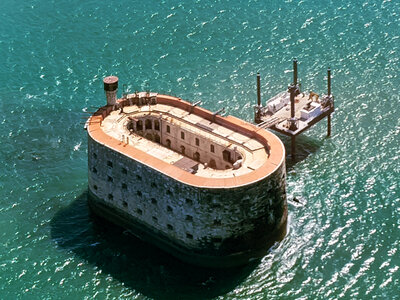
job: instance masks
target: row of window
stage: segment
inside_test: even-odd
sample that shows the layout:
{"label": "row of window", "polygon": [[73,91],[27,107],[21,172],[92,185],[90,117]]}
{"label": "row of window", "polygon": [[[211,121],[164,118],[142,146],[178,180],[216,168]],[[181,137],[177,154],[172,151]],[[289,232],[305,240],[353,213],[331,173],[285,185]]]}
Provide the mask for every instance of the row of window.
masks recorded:
{"label": "row of window", "polygon": [[[136,211],[137,214],[141,216],[142,214],[143,216],[143,211],[139,208],[137,208]],[[167,229],[171,231],[175,229],[174,228],[171,224],[167,224]],[[186,233],[186,238],[191,239],[193,239],[193,235],[189,233]],[[152,216],[152,219],[154,223],[158,223],[158,219],[156,216]],[[193,220],[193,217],[189,215],[187,217],[186,215],[186,220],[191,221]],[[124,207],[128,207],[128,203],[125,201],[123,201],[123,205]],[[168,207],[168,211],[172,211],[172,209],[169,205]],[[153,197],[152,200],[154,199],[155,200]],[[109,195],[110,197],[110,194]],[[112,195],[111,196],[112,198]]]}
{"label": "row of window", "polygon": [[[215,159],[210,159],[208,166],[212,168],[217,168]],[[193,160],[200,162],[200,154],[199,152],[195,152],[193,155]],[[180,146],[180,153],[183,155],[187,155],[185,146],[181,145],[183,146]],[[166,141],[166,145],[170,150],[171,148],[171,142],[168,138]],[[228,165],[226,165],[226,169],[232,168]],[[211,145],[212,147],[214,146],[212,145]]]}
{"label": "row of window", "polygon": [[[145,122],[144,126],[145,130],[152,130],[153,128],[153,123],[151,119],[146,119]],[[136,123],[136,130],[138,131],[142,131],[143,129],[143,122],[142,120],[138,120]],[[159,120],[154,120],[154,130],[160,131],[160,124]]]}
{"label": "row of window", "polygon": [[[185,198],[185,203],[189,205],[193,205],[193,200],[189,199],[190,198]],[[159,186],[154,181],[150,183],[151,188],[156,188]],[[125,175],[127,175],[128,171],[126,168],[121,168],[121,172]],[[169,196],[173,196],[173,192],[172,191],[168,189],[165,193]],[[121,183],[121,188],[125,190],[127,189],[127,184],[125,183]],[[113,182],[113,177],[107,175],[107,181],[109,182]],[[107,165],[112,168],[113,167],[113,163],[111,161],[107,161]],[[136,174],[136,179],[141,182],[142,178],[141,176]],[[97,173],[97,171],[96,167],[92,167],[92,171],[93,173]],[[137,195],[141,197],[142,193],[141,191],[137,191]],[[97,190],[97,186],[95,184],[95,190]],[[153,197],[154,200],[151,201],[156,201]],[[95,153],[92,154],[96,155]]]}
{"label": "row of window", "polygon": [[[185,198],[185,203],[189,205],[193,205],[193,200],[189,199],[190,198]],[[194,159],[197,160],[201,159],[200,158],[200,155],[197,151],[194,155]],[[121,168],[121,172],[125,175],[129,174],[128,173],[128,170],[125,168]],[[157,188],[158,186],[154,181],[150,183],[151,188]],[[168,189],[165,193],[169,196],[173,196],[173,192],[172,191]],[[127,184],[125,183],[121,183],[121,185],[122,189],[126,190],[127,188]],[[113,182],[113,178],[112,177],[107,175],[107,181],[109,182]],[[141,181],[142,181],[142,177],[141,176],[136,174],[136,180]],[[112,167],[113,165],[111,161],[108,161],[107,164],[108,166]],[[97,173],[97,170],[94,166],[92,169],[93,173]],[[139,190],[138,192],[138,194],[139,192],[141,197],[141,193]],[[210,166],[213,164],[211,161]]]}
{"label": "row of window", "polygon": [[[123,167],[121,170],[122,174],[126,175],[128,172],[128,170],[127,169]],[[113,168],[113,162],[111,161],[107,161],[107,165],[109,168]],[[140,175],[136,175],[136,179],[140,181],[142,180],[142,177]],[[94,166],[92,169],[93,173],[97,173],[97,170]],[[96,160],[97,158],[97,154],[95,153],[93,153],[93,156]],[[113,179],[112,178],[108,176],[108,181],[111,181],[112,183]]]}
{"label": "row of window", "polygon": [[[222,156],[224,161],[232,163],[231,152],[227,150],[222,151]],[[196,151],[193,155],[193,159],[196,161],[200,162],[200,153]],[[216,168],[216,164],[215,159],[210,159],[210,162],[208,163],[209,167],[214,168]],[[180,153],[183,155],[187,155],[185,146],[181,145],[179,149]],[[170,149],[171,149],[171,141],[170,139],[166,139],[166,147]],[[210,147],[210,152],[215,153],[215,146],[211,144]],[[196,145],[199,146],[199,139],[195,137],[196,143]],[[231,168],[230,164],[225,166],[226,170]],[[184,134],[185,133],[181,132],[181,136],[184,140]],[[238,159],[241,159],[241,156],[239,156]]]}
{"label": "row of window", "polygon": [[[196,137],[195,140],[195,144],[196,146],[200,146],[200,142],[199,138]],[[214,145],[210,145],[210,152],[215,153],[215,147]],[[181,131],[181,139],[184,140],[185,140],[185,132]],[[170,133],[170,127],[168,124],[166,127],[167,131],[167,133]],[[167,145],[168,143],[169,140],[169,145],[170,146],[166,145],[170,148],[171,141],[168,138],[167,141]],[[183,147],[182,145],[181,147]]]}
{"label": "row of window", "polygon": [[[167,224],[167,229],[173,232],[174,228],[171,224]],[[143,211],[142,210],[138,208],[136,211],[137,214],[139,215],[143,215]],[[193,239],[193,235],[189,233],[186,233],[186,237],[189,239]],[[152,216],[152,219],[154,223],[158,223],[158,218],[154,216]],[[128,204],[125,200],[123,203],[124,208],[128,206]]]}
{"label": "row of window", "polygon": [[[193,205],[193,200],[186,198],[185,201],[185,203],[189,205]],[[121,187],[123,190],[127,190],[127,184],[125,183],[121,183]],[[168,196],[172,196],[173,194],[173,192],[171,190],[167,190],[166,193]],[[113,178],[111,176],[107,176],[107,181],[109,182],[113,182]],[[151,185],[152,188],[156,188],[157,186],[155,182],[152,182]],[[137,191],[136,194],[141,197],[142,196],[142,192],[141,191]],[[152,203],[156,204],[156,200],[155,198],[151,198]],[[94,166],[93,169],[93,173],[97,173],[97,170]],[[94,185],[94,189],[96,190],[98,189],[97,185]]]}
{"label": "row of window", "polygon": [[[194,217],[190,215],[186,215],[185,220],[188,221],[192,222]],[[187,198],[186,197],[185,202],[188,205],[193,205],[193,200]],[[214,219],[214,225],[221,225],[221,220],[216,219],[215,221]],[[107,161],[107,165],[108,167],[113,168],[113,162],[111,161]],[[121,172],[124,174],[128,174],[128,170],[125,168],[121,168]],[[167,208],[167,212],[172,213],[173,211],[172,207],[168,205]],[[155,198],[151,198],[151,203],[156,205],[157,204],[157,200]],[[127,186],[126,182],[121,184],[122,189],[126,190]],[[113,178],[111,176],[107,176],[107,181],[109,182],[113,182]],[[140,215],[144,214],[142,210],[138,208],[136,212]],[[137,190],[136,194],[137,196],[142,197],[142,192]],[[171,196],[174,194],[169,190],[167,190],[166,193],[167,195]],[[151,186],[153,188],[157,187],[157,183],[153,182],[152,181]],[[169,230],[173,230],[173,229],[172,225],[168,224],[167,223],[167,227]],[[112,194],[108,194],[108,198],[109,200],[113,200],[113,196]],[[123,201],[123,205],[124,207],[128,207],[128,203],[125,201]],[[193,239],[192,235],[188,233],[186,238]],[[141,181],[142,177],[138,175],[136,175],[136,178]],[[93,172],[97,174],[97,169],[93,166]],[[97,154],[93,152],[93,156],[97,159]],[[153,221],[157,222],[157,218],[153,216]],[[93,189],[98,190],[97,184],[96,186],[95,184]]]}
{"label": "row of window", "polygon": [[[143,216],[143,210],[137,207],[136,212],[139,216]],[[189,215],[186,215],[185,220],[191,222],[193,221],[193,216]],[[174,230],[174,228],[171,224],[167,224],[167,228],[170,232]],[[221,225],[221,220],[217,219],[214,220],[214,225]],[[215,238],[214,237],[213,242],[219,243],[223,240],[220,238]],[[186,233],[186,238],[189,239],[193,239],[193,235],[189,233]],[[152,216],[152,220],[154,223],[158,223],[158,219],[156,216]],[[128,203],[127,201],[123,201],[122,205],[126,208],[128,208]],[[108,194],[108,198],[109,200],[113,200],[113,196],[112,194]],[[167,205],[167,210],[168,212],[172,212],[172,207],[168,206]],[[157,200],[153,198],[152,197],[152,202],[153,204],[157,204]],[[98,188],[95,184],[93,189],[97,190]],[[192,200],[188,199],[186,199],[190,201]]]}
{"label": "row of window", "polygon": [[[189,215],[186,215],[185,220],[188,221],[193,221],[193,216]],[[216,225],[221,225],[221,220],[219,219],[215,219],[213,224]],[[172,207],[168,205],[167,207],[167,211],[170,213],[174,212],[173,211]],[[113,200],[114,199],[112,193],[108,194],[108,198],[109,200]],[[151,198],[151,202],[156,205],[157,204],[157,200],[155,198]],[[128,205],[127,201],[123,201],[123,205],[124,207],[128,207]],[[143,194],[139,191],[137,191],[137,195],[141,197],[142,195]],[[188,199],[186,199],[186,203],[192,203],[192,200]],[[142,215],[142,211],[139,209],[137,209],[137,212],[141,215]],[[98,189],[97,185],[94,185],[94,189],[96,190]]]}

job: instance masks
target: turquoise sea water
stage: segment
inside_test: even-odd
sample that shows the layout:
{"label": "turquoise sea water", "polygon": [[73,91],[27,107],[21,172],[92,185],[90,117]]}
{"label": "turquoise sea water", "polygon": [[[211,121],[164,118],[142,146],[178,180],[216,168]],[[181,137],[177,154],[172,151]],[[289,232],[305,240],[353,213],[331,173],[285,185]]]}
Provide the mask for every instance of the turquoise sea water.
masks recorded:
{"label": "turquoise sea water", "polygon": [[[0,299],[209,299],[400,299],[400,75],[400,1],[186,1],[109,1],[1,0],[0,9]],[[224,106],[229,114],[251,121],[253,117],[252,106],[256,101],[255,74],[259,71],[262,77],[262,95],[265,100],[286,88],[291,80],[291,60],[295,56],[299,61],[299,78],[305,90],[326,92],[326,68],[333,69],[332,90],[335,96],[337,109],[333,117],[332,138],[326,139],[326,122],[322,122],[297,140],[301,161],[288,166],[287,184],[289,205],[288,235],[260,261],[239,270],[209,271],[184,265],[162,252],[133,238],[123,230],[92,218],[86,205],[87,185],[86,132],[82,129],[86,114],[105,103],[101,79],[107,75],[117,75],[129,90],[152,90],[176,95],[191,101],[202,100],[204,107],[214,111]],[[291,201],[295,196],[301,203]]]}

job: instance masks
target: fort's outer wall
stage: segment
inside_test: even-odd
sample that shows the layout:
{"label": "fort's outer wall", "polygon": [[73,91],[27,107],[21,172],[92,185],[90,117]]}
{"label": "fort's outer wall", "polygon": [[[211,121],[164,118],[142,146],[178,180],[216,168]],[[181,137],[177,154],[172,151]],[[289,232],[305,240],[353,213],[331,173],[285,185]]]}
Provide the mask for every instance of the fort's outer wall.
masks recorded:
{"label": "fort's outer wall", "polygon": [[201,188],[184,184],[97,142],[88,136],[88,145],[89,189],[91,196],[91,207],[99,214],[135,231],[144,239],[154,243],[181,259],[202,265],[225,266],[246,263],[248,259],[261,255],[276,238],[286,229],[287,209],[285,186],[285,161],[269,176],[249,185],[232,188]]}

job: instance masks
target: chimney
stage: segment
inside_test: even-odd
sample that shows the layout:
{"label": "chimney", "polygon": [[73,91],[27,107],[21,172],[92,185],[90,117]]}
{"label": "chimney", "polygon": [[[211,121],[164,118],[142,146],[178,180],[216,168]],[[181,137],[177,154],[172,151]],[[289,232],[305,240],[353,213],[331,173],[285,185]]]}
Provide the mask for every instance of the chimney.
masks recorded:
{"label": "chimney", "polygon": [[114,76],[108,76],[103,79],[104,85],[104,90],[106,94],[107,101],[107,105],[110,106],[111,105],[112,106],[116,104],[117,97],[118,83],[118,77]]}

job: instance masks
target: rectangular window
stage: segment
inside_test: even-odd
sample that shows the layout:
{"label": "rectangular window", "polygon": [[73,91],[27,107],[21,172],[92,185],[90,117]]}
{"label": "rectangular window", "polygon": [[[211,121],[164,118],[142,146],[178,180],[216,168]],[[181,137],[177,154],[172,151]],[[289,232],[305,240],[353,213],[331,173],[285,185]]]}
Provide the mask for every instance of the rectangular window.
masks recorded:
{"label": "rectangular window", "polygon": [[199,139],[197,138],[195,138],[195,142],[196,146],[199,146]]}
{"label": "rectangular window", "polygon": [[167,124],[166,129],[167,133],[170,133],[170,126],[168,125]]}
{"label": "rectangular window", "polygon": [[111,161],[107,161],[107,166],[112,168],[113,167],[113,163]]}
{"label": "rectangular window", "polygon": [[210,150],[213,154],[215,151],[214,145],[210,145]]}
{"label": "rectangular window", "polygon": [[185,133],[183,132],[181,132],[181,139],[183,139],[184,141],[185,137]]}

